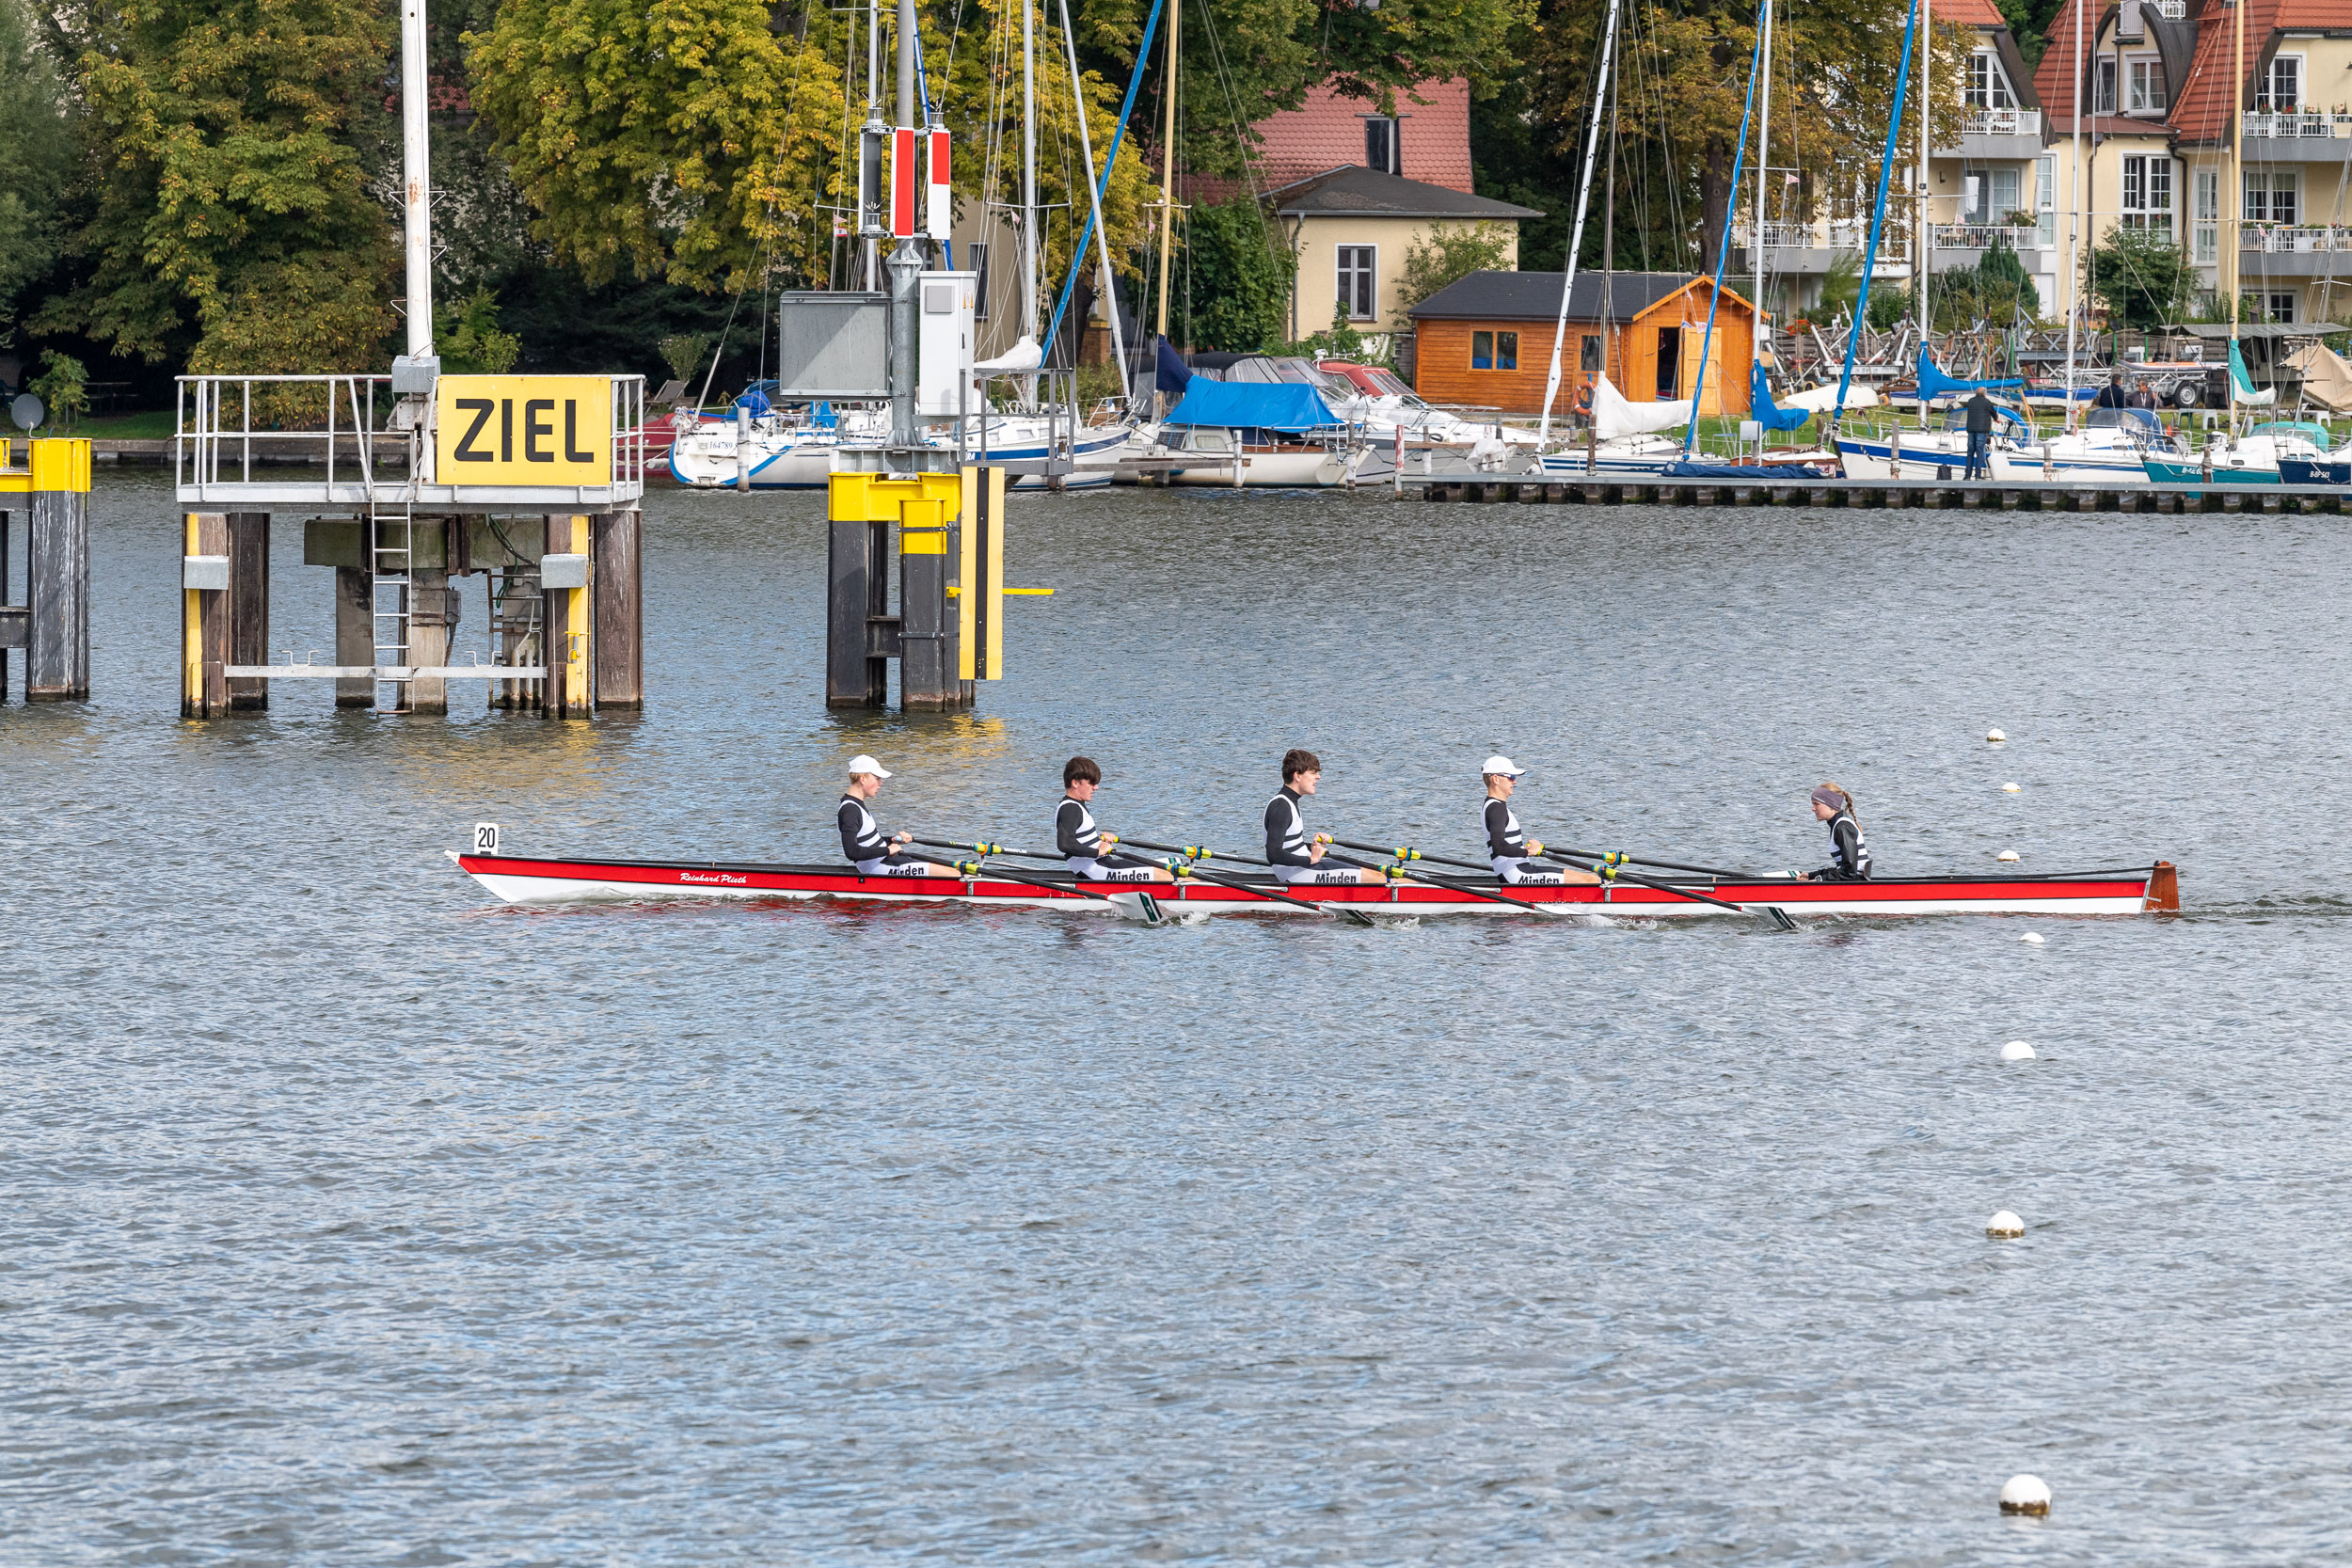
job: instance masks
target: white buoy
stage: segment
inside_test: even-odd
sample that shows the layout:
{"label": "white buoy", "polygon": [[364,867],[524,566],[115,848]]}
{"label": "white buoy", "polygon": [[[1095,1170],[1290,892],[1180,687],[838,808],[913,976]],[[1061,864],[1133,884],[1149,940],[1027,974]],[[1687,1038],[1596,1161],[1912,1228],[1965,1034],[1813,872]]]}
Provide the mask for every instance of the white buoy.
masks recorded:
{"label": "white buoy", "polygon": [[2017,863],[2020,859],[2019,852],[2012,850],[2002,850],[1996,856],[1996,861],[2003,863]]}
{"label": "white buoy", "polygon": [[1999,1494],[1999,1506],[2003,1513],[2040,1516],[2047,1516],[2051,1507],[2051,1491],[2048,1485],[2038,1477],[2028,1474],[2022,1474],[2010,1478]]}
{"label": "white buoy", "polygon": [[2004,793],[2020,793],[2022,787],[2018,783],[2011,781],[2003,783],[2001,787]]}
{"label": "white buoy", "polygon": [[2041,945],[2044,943],[2044,939],[2040,933],[2028,932],[2021,936],[2019,940],[2028,944]]}
{"label": "white buoy", "polygon": [[2012,1040],[2000,1047],[1999,1059],[2004,1062],[2034,1060],[2038,1053],[2030,1043],[2021,1040]]}
{"label": "white buoy", "polygon": [[2024,1221],[2012,1212],[2004,1210],[1998,1212],[1986,1222],[1985,1229],[1988,1236],[1997,1238],[2010,1238],[2021,1237],[2025,1232]]}
{"label": "white buoy", "polygon": [[2004,743],[2007,738],[2004,732],[1997,728],[1989,729],[1986,736],[1987,743],[1997,744]]}

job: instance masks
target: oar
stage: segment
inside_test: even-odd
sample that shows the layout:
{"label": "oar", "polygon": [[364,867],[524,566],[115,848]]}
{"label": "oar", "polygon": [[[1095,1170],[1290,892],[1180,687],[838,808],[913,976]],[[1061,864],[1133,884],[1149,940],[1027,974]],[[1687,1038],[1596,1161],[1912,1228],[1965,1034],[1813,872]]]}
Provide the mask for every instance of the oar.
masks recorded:
{"label": "oar", "polygon": [[[1797,930],[1796,923],[1776,906],[1766,904],[1744,906],[1615,870],[1615,862],[1629,859],[1619,855],[1607,861],[1597,860],[1580,865],[1579,869],[1594,870],[1597,864],[1608,866],[1604,877],[1715,906],[1732,912],[1767,918],[1777,929]],[[1346,847],[1392,854],[1401,861],[1427,860],[1438,863],[1479,869],[1467,863],[1425,854],[1409,847],[1388,847],[1333,840]],[[1545,856],[1576,864],[1581,852],[1548,848]],[[1637,863],[1653,864],[1662,863],[1644,861]]]}
{"label": "oar", "polygon": [[[1319,904],[1286,895],[1266,892],[1235,879],[1217,877],[1199,869],[1192,862],[1212,858],[1212,851],[1201,846],[1178,847],[1128,838],[1120,846],[1160,850],[1183,858],[1156,863],[1180,879],[1190,878],[1272,901],[1292,905],[1313,912],[1332,914],[1362,926],[1375,927],[1379,924],[1346,903]],[[1224,858],[1263,865],[1268,863],[1240,855]]]}
{"label": "oar", "polygon": [[[1543,915],[1555,916],[1581,914],[1583,911],[1539,904],[1471,887],[1456,879],[1426,872],[1416,872],[1414,879],[1470,896],[1502,904]],[[1365,869],[1380,870],[1384,868],[1327,852],[1327,860]],[[1398,858],[1405,860],[1437,860],[1412,851],[1400,851]],[[1332,840],[1347,847],[1373,848],[1375,853],[1387,852],[1371,847]],[[1459,864],[1463,863],[1438,860],[1438,863]]]}
{"label": "oar", "polygon": [[[1076,883],[1067,885],[1042,878],[1025,875],[978,862],[957,862],[954,867],[960,871],[1107,902],[1124,917],[1138,920],[1150,927],[1167,923],[1167,917],[1161,913],[1156,900],[1147,892],[1129,890],[1115,894],[1098,891]],[[1014,855],[1020,858],[1041,859],[1049,857],[1024,855],[986,842],[964,844],[914,837],[912,842],[928,847],[954,849],[974,849],[983,855]]]}

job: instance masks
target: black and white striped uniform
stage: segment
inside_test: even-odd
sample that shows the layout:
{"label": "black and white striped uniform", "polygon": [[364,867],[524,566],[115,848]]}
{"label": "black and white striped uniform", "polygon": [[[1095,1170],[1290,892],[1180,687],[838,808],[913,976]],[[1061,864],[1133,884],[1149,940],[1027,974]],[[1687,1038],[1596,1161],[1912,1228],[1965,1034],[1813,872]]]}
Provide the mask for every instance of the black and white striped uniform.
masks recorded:
{"label": "black and white striped uniform", "polygon": [[836,816],[845,857],[852,863],[860,876],[927,876],[928,863],[894,850],[887,836],[883,834],[861,798],[845,793],[842,797]]}
{"label": "black and white striped uniform", "polygon": [[1868,879],[1870,875],[1870,856],[1858,823],[1849,811],[1839,810],[1827,823],[1833,841],[1834,863],[1812,874],[1817,880],[1839,880]]}
{"label": "black and white striped uniform", "polygon": [[1057,852],[1064,856],[1069,869],[1083,881],[1136,882],[1152,880],[1149,868],[1116,866],[1106,863],[1116,854],[1115,846],[1105,854],[1100,831],[1086,802],[1065,796],[1058,804],[1056,816],[1056,837]]}
{"label": "black and white striped uniform", "polygon": [[1318,866],[1311,855],[1300,808],[1301,795],[1287,784],[1269,800],[1264,816],[1265,856],[1278,880],[1290,885],[1354,883],[1359,880],[1355,868],[1346,866]]}
{"label": "black and white striped uniform", "polygon": [[1563,871],[1528,859],[1525,835],[1507,800],[1488,796],[1484,804],[1482,826],[1488,844],[1491,867],[1502,882],[1515,885],[1560,885],[1565,880]]}

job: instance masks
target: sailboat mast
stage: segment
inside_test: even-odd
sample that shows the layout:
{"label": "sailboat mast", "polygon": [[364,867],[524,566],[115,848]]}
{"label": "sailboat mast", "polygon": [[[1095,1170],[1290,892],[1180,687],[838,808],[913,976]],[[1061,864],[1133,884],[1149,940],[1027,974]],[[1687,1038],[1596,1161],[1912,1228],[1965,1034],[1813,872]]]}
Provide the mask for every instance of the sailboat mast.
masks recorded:
{"label": "sailboat mast", "polygon": [[[1761,332],[1765,317],[1764,297],[1767,245],[1765,234],[1768,211],[1767,178],[1770,171],[1769,157],[1771,96],[1770,87],[1772,19],[1772,0],[1762,0],[1762,99],[1755,204],[1752,225],[1752,237],[1755,265],[1755,311],[1757,332]],[[1752,359],[1758,357],[1752,348]]]}
{"label": "sailboat mast", "polygon": [[[1931,234],[1929,218],[1931,181],[1931,115],[1932,55],[1931,0],[1922,0],[1921,23],[1924,45],[1920,62],[1920,108],[1921,118],[1915,227],[1915,285],[1917,294],[1919,341],[1921,349],[1926,349],[1930,329],[1929,290],[1931,265]],[[1927,402],[1923,397],[1917,404],[1922,430],[1927,425]]]}
{"label": "sailboat mast", "polygon": [[1038,329],[1039,268],[1036,131],[1036,103],[1034,59],[1034,27],[1035,7],[1033,0],[1023,0],[1024,91],[1023,109],[1023,241],[1024,248],[1022,336],[1034,335]]}
{"label": "sailboat mast", "polygon": [[[881,167],[879,149],[874,142],[885,134],[881,96],[882,25],[880,19],[881,0],[868,0],[866,148],[872,149],[872,188],[866,199],[879,202]],[[864,287],[870,292],[884,288],[880,261],[880,240],[872,222],[872,213],[862,214],[864,261]]]}
{"label": "sailboat mast", "polygon": [[1548,374],[1547,388],[1539,424],[1538,452],[1548,440],[1552,405],[1562,381],[1564,343],[1578,258],[1586,214],[1603,110],[1612,97],[1613,53],[1619,0],[1612,0],[1606,21],[1598,75],[1594,85],[1593,108],[1574,223],[1564,260],[1563,286]]}
{"label": "sailboat mast", "polygon": [[2084,0],[2075,0],[2075,52],[2074,82],[2073,170],[2073,207],[2069,229],[2069,300],[2067,351],[2063,420],[2064,428],[2071,432],[2076,424],[2076,402],[2074,395],[2077,330],[2083,305],[2081,245],[2084,169],[2082,132],[2083,100],[2087,86],[2084,74]]}
{"label": "sailboat mast", "polygon": [[1156,338],[1165,341],[1168,324],[1169,257],[1175,194],[1173,181],[1177,111],[1178,68],[1182,0],[1174,0],[1170,7],[1169,27],[1164,86],[1163,200],[1159,242],[1156,324]]}
{"label": "sailboat mast", "polygon": [[2233,69],[2231,78],[2231,172],[2224,198],[2230,215],[2223,255],[2230,293],[2231,364],[2224,379],[2230,394],[2231,430],[2234,441],[2237,427],[2240,302],[2240,250],[2243,206],[2242,142],[2245,109],[2245,0],[2237,0],[2232,7],[2233,24]]}
{"label": "sailboat mast", "polygon": [[[1132,391],[1129,368],[1105,228],[1102,225],[1097,172],[1093,164],[1084,89],[1069,12],[1068,0],[1059,0],[1061,24],[1071,74],[1073,108],[1077,120],[1092,224],[1099,249],[1101,289],[1112,343],[1114,361],[1120,368],[1121,408],[1127,407]],[[1108,163],[1101,174],[1107,176]]]}

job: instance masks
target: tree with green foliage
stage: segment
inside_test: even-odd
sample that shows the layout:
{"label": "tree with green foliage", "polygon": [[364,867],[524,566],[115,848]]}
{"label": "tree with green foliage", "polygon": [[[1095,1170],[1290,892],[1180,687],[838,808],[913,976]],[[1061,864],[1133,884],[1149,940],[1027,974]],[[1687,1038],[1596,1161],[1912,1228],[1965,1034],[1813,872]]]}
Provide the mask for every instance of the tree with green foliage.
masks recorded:
{"label": "tree with green foliage", "polygon": [[2176,322],[2194,297],[2200,279],[2185,251],[2166,230],[2118,227],[2092,246],[2088,292],[2106,309],[2111,325],[2136,329],[2154,327]]}
{"label": "tree with green foliage", "polygon": [[1472,225],[1450,225],[1429,230],[1407,246],[1396,287],[1399,311],[1407,311],[1442,289],[1475,271],[1510,270],[1516,252],[1517,235],[1507,224],[1482,222]]}
{"label": "tree with green foliage", "polygon": [[520,351],[519,338],[499,328],[500,305],[496,294],[485,285],[449,304],[436,304],[435,347],[444,372],[454,374],[501,374],[511,370]]}
{"label": "tree with green foliage", "polygon": [[52,430],[70,430],[87,413],[88,372],[81,360],[55,350],[44,352],[42,373],[30,381],[28,388],[43,404],[46,423]]}
{"label": "tree with green foliage", "polygon": [[1940,331],[1968,331],[1982,327],[2004,328],[2033,324],[2042,313],[2039,295],[2015,251],[2004,242],[1992,246],[1976,265],[1933,274],[1930,294],[1935,328]]}
{"label": "tree with green foliage", "polygon": [[0,345],[10,344],[22,293],[41,278],[56,261],[64,239],[66,189],[76,147],[65,87],[24,0],[0,0]]}
{"label": "tree with green foliage", "polygon": [[1286,338],[1295,269],[1294,255],[1275,235],[1257,202],[1245,195],[1222,203],[1196,205],[1185,214],[1179,254],[1172,260],[1170,332],[1180,345],[1191,349],[1236,352],[1256,351],[1282,343]]}
{"label": "tree with green foliage", "polygon": [[62,27],[80,47],[80,90],[88,130],[92,213],[72,240],[88,268],[83,283],[44,306],[36,325],[44,330],[81,330],[126,355],[159,362],[183,349],[197,372],[288,372],[372,369],[395,321],[391,298],[398,256],[391,214],[368,192],[369,144],[386,141],[391,122],[383,106],[391,21],[371,0],[209,0],[201,8],[143,1],[65,0]]}

